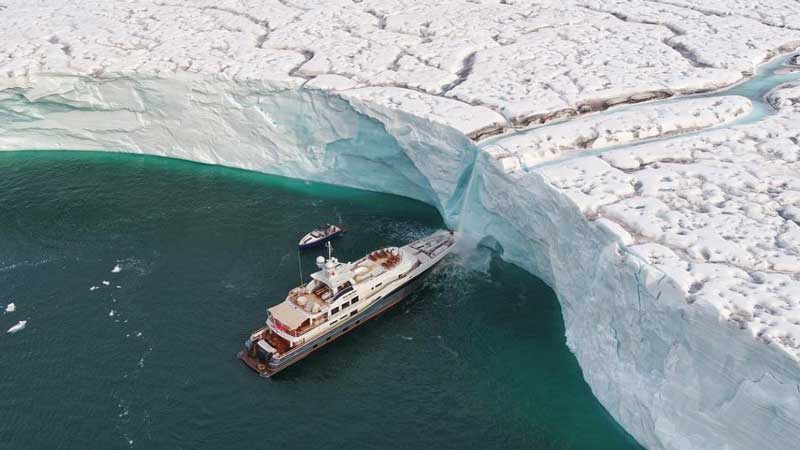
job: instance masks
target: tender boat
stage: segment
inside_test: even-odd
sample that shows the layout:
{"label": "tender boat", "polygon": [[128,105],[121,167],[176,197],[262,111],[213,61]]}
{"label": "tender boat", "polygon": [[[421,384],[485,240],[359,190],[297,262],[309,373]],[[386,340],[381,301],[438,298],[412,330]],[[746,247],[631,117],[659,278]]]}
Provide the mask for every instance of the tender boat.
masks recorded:
{"label": "tender boat", "polygon": [[341,235],[345,231],[339,225],[325,224],[307,234],[299,241],[298,245],[300,249],[305,249],[317,246],[329,241]]}
{"label": "tender boat", "polygon": [[312,274],[310,281],[291,290],[284,301],[268,309],[266,325],[251,334],[239,356],[246,365],[263,376],[271,376],[306,357],[311,353],[395,305],[414,291],[428,272],[451,251],[455,243],[453,231],[441,231],[401,247],[389,247],[374,251],[353,263],[343,263],[334,258],[328,242],[328,258],[318,256],[317,265],[320,270]]}

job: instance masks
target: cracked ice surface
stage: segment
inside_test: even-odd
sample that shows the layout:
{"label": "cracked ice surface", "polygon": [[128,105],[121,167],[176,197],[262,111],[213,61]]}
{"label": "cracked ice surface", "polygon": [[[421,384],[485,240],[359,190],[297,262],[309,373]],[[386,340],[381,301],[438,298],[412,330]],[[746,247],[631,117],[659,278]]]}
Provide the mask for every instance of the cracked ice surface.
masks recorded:
{"label": "cracked ice surface", "polygon": [[736,15],[751,18],[766,24],[774,26],[800,30],[800,4],[790,0],[715,0],[705,1],[701,3],[684,0],[661,0],[660,3],[673,5],[695,10],[705,15],[722,16]]}
{"label": "cracked ice surface", "polygon": [[659,268],[676,280],[690,302],[709,302],[718,309],[722,318],[735,321],[754,335],[784,350],[796,359],[800,359],[800,181],[798,174],[800,155],[800,88],[791,85],[770,95],[769,102],[781,108],[779,112],[757,124],[710,131],[676,139],[616,149],[534,170],[573,200],[587,217],[607,219],[621,226],[623,241],[633,239],[633,250],[647,262]]}
{"label": "cracked ice surface", "polygon": [[[419,99],[435,105],[441,95],[469,104],[492,108],[515,125],[597,109],[620,103],[717,88],[732,83],[776,51],[800,43],[800,30],[779,27],[786,23],[796,23],[796,2],[772,2],[756,15],[742,6],[733,14],[709,14],[693,8],[661,2],[567,2],[545,1],[483,2],[449,1],[432,3],[407,0],[330,0],[310,2],[236,0],[162,1],[158,0],[29,2],[7,1],[0,27],[6,50],[0,54],[0,72],[8,78],[3,85],[20,85],[19,78],[44,73],[65,73],[111,77],[128,74],[165,76],[185,72],[238,80],[268,80],[295,87],[309,80],[319,88],[372,87],[402,88],[420,92]],[[478,109],[468,120],[472,132],[508,126]],[[331,75],[339,77],[337,84],[329,85]]]}
{"label": "cracked ice surface", "polygon": [[663,137],[718,125],[734,120],[749,112],[752,107],[750,100],[743,97],[729,96],[725,97],[691,99],[674,102],[647,104],[623,110],[594,115],[540,127],[494,140],[483,148],[510,171],[518,168],[527,169],[546,161],[552,160],[568,154],[618,145],[645,139]]}
{"label": "cracked ice surface", "polygon": [[708,12],[706,2],[664,1],[650,1],[644,3],[632,0],[614,0],[608,1],[588,0],[581,3],[595,10],[612,13],[621,20],[636,23],[659,24],[670,30],[673,34],[663,42],[683,55],[696,66],[702,66],[731,69],[743,72],[753,72],[756,65],[779,52],[791,50],[800,43],[800,28],[784,28],[783,24],[776,24],[782,14],[792,14],[798,9],[795,1],[781,1],[771,2],[769,7],[763,9],[763,16],[757,16],[751,12],[758,7],[747,1],[747,10],[743,12],[743,2],[723,2],[739,9]]}

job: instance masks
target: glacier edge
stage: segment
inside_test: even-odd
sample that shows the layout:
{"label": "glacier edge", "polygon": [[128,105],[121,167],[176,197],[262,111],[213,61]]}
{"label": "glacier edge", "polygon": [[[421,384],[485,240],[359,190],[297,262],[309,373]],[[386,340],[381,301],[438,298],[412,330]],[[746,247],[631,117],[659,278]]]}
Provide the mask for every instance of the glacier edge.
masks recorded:
{"label": "glacier edge", "polygon": [[343,94],[303,88],[289,82],[241,82],[196,76],[166,78],[110,76],[101,80],[70,75],[40,74],[34,79],[8,81],[0,96],[0,115],[7,119],[0,131],[0,149],[17,150],[36,148],[113,151],[153,154],[403,195],[433,204],[452,227],[459,223],[465,233],[494,238],[503,249],[503,257],[544,279],[556,292],[561,303],[569,348],[573,351],[593,392],[617,421],[642,444],[651,449],[750,449],[763,446],[776,449],[793,449],[800,425],[800,392],[800,369],[796,361],[776,347],[763,344],[721,318],[717,310],[702,302],[690,304],[678,282],[626,249],[619,234],[585,217],[578,206],[537,172],[508,174],[460,131],[442,123]]}

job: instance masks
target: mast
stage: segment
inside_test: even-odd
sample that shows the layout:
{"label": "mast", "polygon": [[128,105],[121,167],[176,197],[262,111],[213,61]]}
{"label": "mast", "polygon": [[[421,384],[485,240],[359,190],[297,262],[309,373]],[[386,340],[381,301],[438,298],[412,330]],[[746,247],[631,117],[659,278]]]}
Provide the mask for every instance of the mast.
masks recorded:
{"label": "mast", "polygon": [[330,241],[326,241],[326,246],[328,250],[328,260],[331,260],[332,256],[332,245]]}
{"label": "mast", "polygon": [[299,272],[300,282],[299,286],[303,286],[303,281],[302,264],[300,252],[299,248],[297,251],[298,264]]}

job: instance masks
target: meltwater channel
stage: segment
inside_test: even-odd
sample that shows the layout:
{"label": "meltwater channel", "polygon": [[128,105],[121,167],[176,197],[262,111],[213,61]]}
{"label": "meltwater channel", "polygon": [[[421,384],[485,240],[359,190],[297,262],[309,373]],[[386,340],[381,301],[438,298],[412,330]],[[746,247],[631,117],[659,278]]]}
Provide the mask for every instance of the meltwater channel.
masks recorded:
{"label": "meltwater channel", "polygon": [[[399,244],[444,226],[435,208],[405,198],[168,159],[112,153],[48,152],[0,153],[0,305],[15,301],[18,310],[0,316],[0,447],[7,449],[305,449],[539,449],[622,450],[639,448],[594,399],[565,343],[563,323],[554,293],[540,280],[481,249],[459,253],[437,268],[421,290],[387,313],[268,381],[247,370],[235,356],[249,332],[263,322],[266,307],[277,302],[298,282],[297,237],[324,220],[343,223],[351,232],[334,245],[338,258],[350,261],[379,246]],[[28,320],[27,328],[13,335],[4,331],[19,320]],[[308,271],[317,252],[303,254],[303,265]]]}

